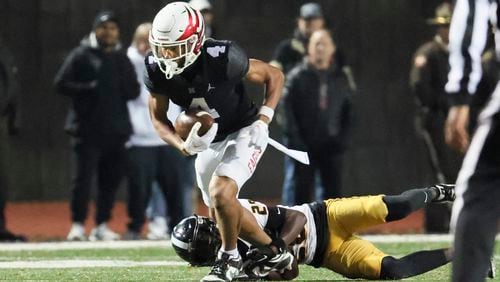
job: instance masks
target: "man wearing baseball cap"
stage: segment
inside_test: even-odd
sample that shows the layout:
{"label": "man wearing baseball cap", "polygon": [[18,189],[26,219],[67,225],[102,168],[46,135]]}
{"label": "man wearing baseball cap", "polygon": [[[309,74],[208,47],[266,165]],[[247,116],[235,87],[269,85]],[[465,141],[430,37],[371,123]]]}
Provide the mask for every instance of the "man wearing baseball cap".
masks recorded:
{"label": "man wearing baseball cap", "polygon": [[134,69],[126,54],[121,49],[119,23],[113,11],[101,11],[94,19],[91,32],[66,58],[55,79],[55,86],[59,93],[70,98],[73,104],[69,111],[65,129],[72,139],[73,155],[75,166],[72,177],[71,197],[71,216],[73,224],[67,238],[69,240],[86,240],[84,224],[87,215],[93,176],[97,175],[96,223],[97,227],[93,229],[90,236],[90,240],[117,240],[120,236],[107,227],[107,223],[110,219],[116,191],[124,174],[126,159],[125,143],[132,131],[129,115],[126,102],[137,97],[140,90]]}

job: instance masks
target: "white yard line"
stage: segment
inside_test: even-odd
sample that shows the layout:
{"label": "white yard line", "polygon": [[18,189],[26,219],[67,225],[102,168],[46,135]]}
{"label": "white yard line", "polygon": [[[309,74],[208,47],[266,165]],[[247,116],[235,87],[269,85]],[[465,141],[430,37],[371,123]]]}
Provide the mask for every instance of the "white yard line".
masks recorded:
{"label": "white yard line", "polygon": [[[171,243],[169,240],[157,241],[145,241],[131,241],[87,242],[53,242],[31,243],[0,243],[0,251],[22,251],[67,250],[90,249],[122,249],[145,248],[171,248]],[[412,234],[410,235],[363,235],[361,237],[371,242],[378,243],[400,243],[423,242],[453,242],[453,236],[449,234],[436,235],[416,234]],[[495,239],[500,242],[500,233]]]}
{"label": "white yard line", "polygon": [[0,262],[0,269],[36,268],[83,268],[106,267],[121,267],[166,266],[185,266],[189,265],[185,262],[177,261],[140,261],[118,260],[46,260],[44,261],[22,261]]}
{"label": "white yard line", "polygon": [[55,242],[23,243],[0,243],[0,251],[25,251],[48,250],[67,250],[90,249],[122,249],[145,248],[171,248],[171,242],[166,240],[160,241],[142,241],[139,240],[135,241],[104,241],[92,242],[88,241],[80,242]]}

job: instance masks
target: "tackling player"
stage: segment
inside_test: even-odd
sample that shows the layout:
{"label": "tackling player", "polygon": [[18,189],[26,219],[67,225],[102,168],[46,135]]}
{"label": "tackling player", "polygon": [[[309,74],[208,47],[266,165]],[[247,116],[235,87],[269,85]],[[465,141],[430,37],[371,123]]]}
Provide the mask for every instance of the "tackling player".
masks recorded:
{"label": "tackling player", "polygon": [[[173,2],[162,8],[154,18],[149,40],[153,52],[145,58],[146,70],[145,83],[151,93],[149,104],[153,125],[162,139],[186,155],[197,155],[195,164],[197,183],[201,190],[205,204],[211,208],[219,225],[222,243],[217,259],[210,273],[201,281],[231,281],[239,272],[242,262],[237,246],[238,236],[258,245],[273,249],[275,256],[268,261],[278,266],[291,263],[294,257],[287,252],[285,246],[280,246],[259,228],[251,214],[241,206],[237,199],[240,188],[252,175],[267,146],[268,138],[268,124],[272,119],[283,88],[284,78],[280,70],[256,59],[249,59],[241,48],[231,41],[205,39],[203,18],[199,12],[184,2]],[[176,134],[171,122],[166,117],[169,100],[185,109],[202,109],[208,112],[214,117],[216,122],[208,132],[202,136],[197,135],[201,124],[195,124],[185,142]],[[266,89],[265,98],[260,108],[235,86],[243,79],[264,85]]]}
{"label": "tackling player", "polygon": [[[269,207],[261,203],[249,200],[240,200],[243,206],[252,213],[262,228],[282,239],[292,251],[299,264],[306,264],[316,267],[324,267],[350,278],[379,279],[401,279],[421,274],[441,266],[451,261],[453,255],[451,249],[441,249],[416,252],[398,259],[384,253],[369,242],[352,234],[371,226],[401,219],[431,202],[451,201],[455,198],[454,185],[438,184],[428,188],[408,190],[399,195],[393,196],[381,195],[333,199],[290,207],[281,206]],[[193,265],[208,265],[215,255],[218,241],[215,223],[205,217],[191,216],[179,223],[172,234],[172,244],[178,255]],[[269,268],[258,264],[248,263],[246,270],[247,275],[260,277],[270,274],[267,278],[274,280],[292,279],[298,275],[298,269],[292,270],[293,276],[283,276],[278,272],[270,272]],[[242,255],[249,249],[247,244],[237,244]],[[249,254],[254,255],[256,251],[251,249]]]}

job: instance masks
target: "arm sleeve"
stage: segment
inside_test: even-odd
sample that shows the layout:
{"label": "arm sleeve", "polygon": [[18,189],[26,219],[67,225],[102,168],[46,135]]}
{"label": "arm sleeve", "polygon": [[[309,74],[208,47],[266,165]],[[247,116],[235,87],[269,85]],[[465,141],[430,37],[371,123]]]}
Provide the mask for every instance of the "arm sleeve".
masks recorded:
{"label": "arm sleeve", "polygon": [[60,94],[68,96],[78,95],[86,92],[95,88],[98,82],[94,81],[82,81],[78,80],[76,73],[77,63],[77,53],[75,49],[67,56],[57,74],[54,83],[57,90]]}
{"label": "arm sleeve", "polygon": [[235,43],[233,42],[230,46],[228,53],[227,74],[228,80],[233,81],[238,81],[244,78],[248,72],[249,68],[249,59],[244,50]]}
{"label": "arm sleeve", "polygon": [[124,62],[124,64],[122,72],[122,77],[123,79],[122,84],[124,88],[122,91],[123,97],[127,100],[131,100],[137,98],[140,94],[140,87],[134,67],[128,57],[125,57]]}
{"label": "arm sleeve", "polygon": [[482,75],[481,66],[481,55],[487,39],[489,12],[489,0],[478,0],[474,1],[466,0],[458,0],[455,7],[450,28],[450,39],[449,46],[450,54],[449,59],[450,67],[450,71],[448,75],[448,81],[445,88],[448,93],[449,100],[452,105],[466,104],[470,101],[470,96],[476,92],[477,85],[480,80]]}
{"label": "arm sleeve", "polygon": [[273,230],[280,230],[284,223],[285,222],[287,209],[279,206],[276,206],[272,207],[268,207],[268,214],[269,212],[267,224],[266,223],[265,228]]}

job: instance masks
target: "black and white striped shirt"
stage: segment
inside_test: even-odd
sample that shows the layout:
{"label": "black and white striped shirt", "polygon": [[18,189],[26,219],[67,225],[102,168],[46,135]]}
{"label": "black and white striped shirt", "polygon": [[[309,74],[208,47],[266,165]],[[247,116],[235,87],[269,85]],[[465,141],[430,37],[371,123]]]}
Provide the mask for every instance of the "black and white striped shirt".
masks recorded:
{"label": "black and white striped shirt", "polygon": [[[448,75],[448,81],[445,87],[452,105],[468,104],[471,95],[475,94],[478,84],[482,76],[481,61],[481,55],[484,49],[488,35],[488,22],[491,21],[495,32],[495,41],[500,40],[500,34],[496,29],[496,24],[498,20],[497,8],[499,0],[457,0],[450,28],[449,48],[450,52],[449,62],[450,64],[450,71]],[[496,42],[496,47],[497,59],[500,49],[500,42]]]}

